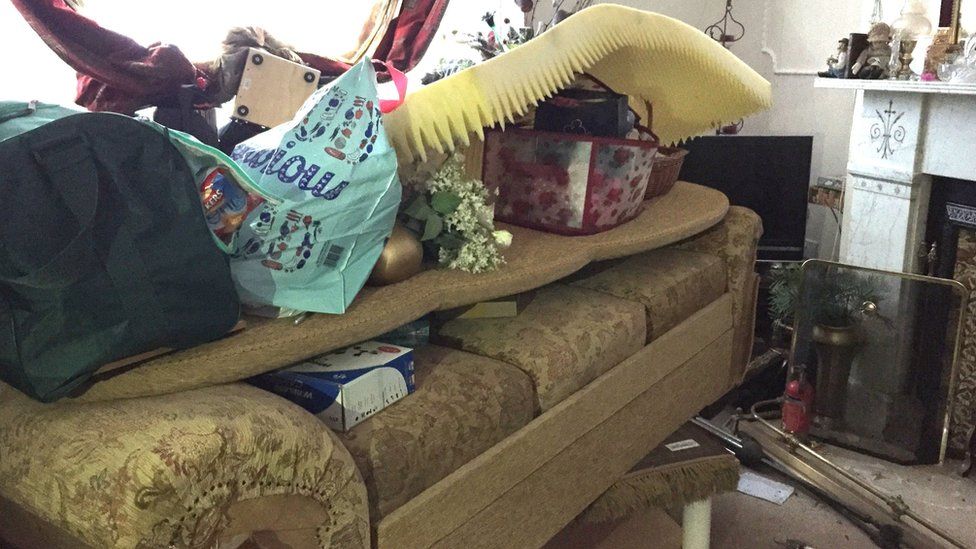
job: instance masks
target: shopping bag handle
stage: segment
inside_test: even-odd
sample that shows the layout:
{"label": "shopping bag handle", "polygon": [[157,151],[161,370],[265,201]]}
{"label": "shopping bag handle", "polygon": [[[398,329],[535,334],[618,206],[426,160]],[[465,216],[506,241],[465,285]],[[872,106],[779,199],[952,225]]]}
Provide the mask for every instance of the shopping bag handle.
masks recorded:
{"label": "shopping bag handle", "polygon": [[379,105],[381,113],[386,114],[393,111],[404,102],[408,85],[408,80],[406,75],[401,71],[395,68],[388,60],[385,64],[397,91],[398,99],[379,99]]}
{"label": "shopping bag handle", "polygon": [[24,108],[13,111],[0,112],[0,123],[4,123],[17,118],[33,115],[36,111],[38,106],[38,100],[32,100],[25,104]]}
{"label": "shopping bag handle", "polygon": [[76,218],[78,231],[59,252],[55,254],[40,267],[28,273],[15,275],[0,269],[0,281],[13,286],[54,289],[68,286],[78,277],[79,267],[92,253],[92,230],[98,206],[98,175],[89,145],[82,135],[70,132],[49,138],[33,139],[24,138],[22,142],[28,147],[34,160],[47,178],[56,193]]}

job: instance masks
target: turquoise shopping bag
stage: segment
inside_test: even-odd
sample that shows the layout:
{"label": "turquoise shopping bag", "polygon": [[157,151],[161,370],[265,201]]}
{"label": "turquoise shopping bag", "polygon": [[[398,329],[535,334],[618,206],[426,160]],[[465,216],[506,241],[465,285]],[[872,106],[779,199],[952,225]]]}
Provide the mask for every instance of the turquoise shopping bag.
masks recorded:
{"label": "turquoise shopping bag", "polygon": [[292,120],[235,146],[232,156],[268,201],[250,213],[238,234],[231,268],[243,303],[253,307],[272,306],[282,309],[328,313],[343,313],[364,284],[391,233],[401,196],[396,157],[383,129],[374,70],[368,58],[311,96]]}

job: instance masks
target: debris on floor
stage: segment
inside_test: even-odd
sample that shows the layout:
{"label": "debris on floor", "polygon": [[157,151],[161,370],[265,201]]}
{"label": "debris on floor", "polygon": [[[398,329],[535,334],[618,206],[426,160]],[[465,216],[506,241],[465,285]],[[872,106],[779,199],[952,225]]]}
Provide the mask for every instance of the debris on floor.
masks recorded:
{"label": "debris on floor", "polygon": [[803,541],[795,539],[789,539],[783,540],[775,539],[775,543],[787,549],[815,549],[814,547]]}
{"label": "debris on floor", "polygon": [[742,493],[774,503],[778,505],[782,505],[793,494],[794,490],[792,486],[776,481],[761,475],[751,470],[744,469],[741,473],[737,490]]}

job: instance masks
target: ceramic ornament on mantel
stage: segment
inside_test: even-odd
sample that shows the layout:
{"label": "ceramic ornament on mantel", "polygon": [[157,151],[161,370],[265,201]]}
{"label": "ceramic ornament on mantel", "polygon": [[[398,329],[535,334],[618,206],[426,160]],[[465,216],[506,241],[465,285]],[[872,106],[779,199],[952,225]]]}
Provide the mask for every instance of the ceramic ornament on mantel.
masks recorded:
{"label": "ceramic ornament on mantel", "polygon": [[820,78],[844,78],[847,72],[848,60],[848,51],[850,42],[849,38],[843,38],[838,41],[836,52],[827,58],[827,70],[817,73]]}
{"label": "ceramic ornament on mantel", "polygon": [[889,71],[889,67],[892,56],[892,50],[890,45],[891,35],[891,27],[883,22],[873,24],[867,38],[868,45],[853,63],[851,71],[854,78],[871,80],[887,78]]}
{"label": "ceramic ornament on mantel", "polygon": [[906,0],[902,9],[900,17],[892,24],[892,32],[898,49],[893,47],[893,56],[897,55],[899,62],[897,69],[890,74],[890,79],[907,80],[915,80],[919,76],[910,68],[913,58],[913,54],[919,39],[928,36],[932,31],[933,25],[926,15],[926,8],[922,0]]}

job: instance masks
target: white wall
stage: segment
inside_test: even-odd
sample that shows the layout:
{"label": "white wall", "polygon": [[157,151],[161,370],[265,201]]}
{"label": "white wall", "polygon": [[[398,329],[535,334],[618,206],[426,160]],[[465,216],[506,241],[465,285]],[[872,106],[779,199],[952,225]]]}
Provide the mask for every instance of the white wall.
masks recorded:
{"label": "white wall", "polygon": [[[826,58],[835,51],[837,40],[860,28],[861,10],[858,2],[839,0],[739,0],[734,12],[740,12],[747,27],[747,36],[731,50],[771,82],[773,91],[773,108],[747,121],[744,133],[751,135],[813,135],[814,142],[811,171],[811,183],[819,177],[841,175],[845,172],[855,94],[851,91],[818,89],[813,86],[816,72],[826,68]],[[708,6],[709,11],[720,11],[725,4],[720,0],[696,0]]]}
{"label": "white wall", "polygon": [[[733,4],[747,27],[747,37],[732,47],[732,51],[772,82],[774,101],[773,108],[749,121],[743,133],[755,135],[814,135],[811,182],[815,182],[819,176],[840,176],[846,172],[850,134],[854,105],[854,91],[813,88],[815,75],[809,74],[824,69],[826,57],[835,50],[837,40],[853,32],[867,32],[874,4],[873,0],[739,0]],[[890,24],[897,18],[904,0],[882,0],[883,19]],[[688,4],[700,4],[702,11],[719,12],[713,19],[720,17],[725,2],[721,0],[690,0]],[[937,25],[940,0],[925,0],[932,23]],[[654,0],[641,0],[648,10],[658,3]],[[916,52],[924,52],[926,44],[920,43]]]}
{"label": "white wall", "polygon": [[76,82],[75,72],[56,55],[40,38],[27,23],[11,2],[0,1],[0,52],[0,71],[3,75],[0,79],[0,101],[28,101],[34,99],[44,102],[72,105],[75,96]]}

